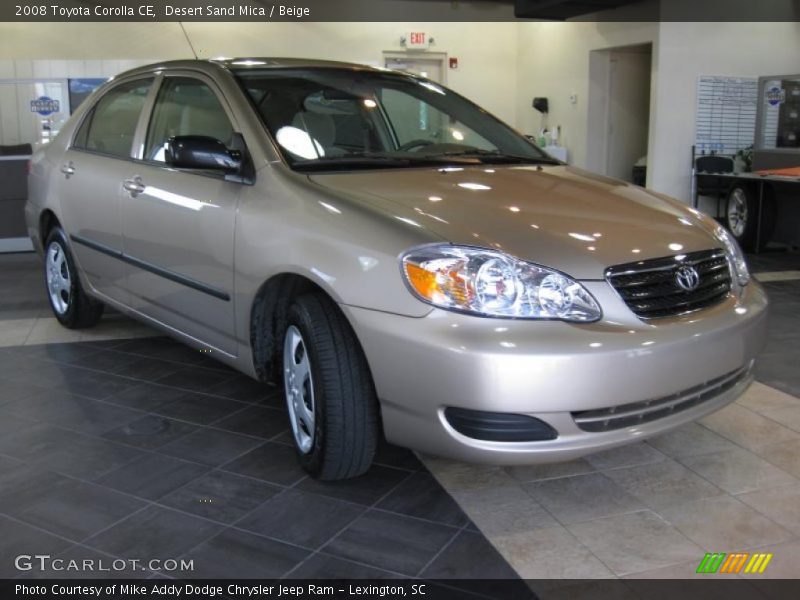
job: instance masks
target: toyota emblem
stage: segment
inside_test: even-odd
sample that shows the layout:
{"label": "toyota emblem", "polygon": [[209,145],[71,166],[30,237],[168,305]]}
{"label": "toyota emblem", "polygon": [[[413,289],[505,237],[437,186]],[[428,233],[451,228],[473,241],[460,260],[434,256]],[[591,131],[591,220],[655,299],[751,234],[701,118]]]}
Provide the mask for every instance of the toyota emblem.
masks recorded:
{"label": "toyota emblem", "polygon": [[696,289],[700,282],[700,277],[698,271],[692,266],[684,265],[678,268],[675,279],[678,286],[685,291],[692,291]]}

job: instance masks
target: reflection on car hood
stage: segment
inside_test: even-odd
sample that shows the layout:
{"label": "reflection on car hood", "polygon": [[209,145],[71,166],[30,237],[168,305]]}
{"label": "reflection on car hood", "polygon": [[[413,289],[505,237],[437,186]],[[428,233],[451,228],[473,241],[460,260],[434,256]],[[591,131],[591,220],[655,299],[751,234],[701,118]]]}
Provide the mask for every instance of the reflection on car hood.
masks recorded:
{"label": "reflection on car hood", "polygon": [[556,268],[580,279],[602,279],[607,266],[720,246],[698,218],[684,205],[623,182],[566,166],[468,166],[439,169],[406,169],[315,174],[310,177],[312,181],[333,191],[363,198],[367,195],[371,202],[409,222],[409,226],[421,226],[452,243],[496,248],[523,259]]}

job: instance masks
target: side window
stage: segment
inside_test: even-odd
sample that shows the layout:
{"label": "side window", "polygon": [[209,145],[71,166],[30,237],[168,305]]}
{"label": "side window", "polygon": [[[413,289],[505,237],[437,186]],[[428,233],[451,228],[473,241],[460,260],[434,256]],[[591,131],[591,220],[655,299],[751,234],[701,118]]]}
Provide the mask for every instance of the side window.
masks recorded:
{"label": "side window", "polygon": [[176,77],[165,79],[157,99],[150,123],[145,146],[145,159],[160,162],[165,161],[165,146],[171,137],[191,135],[212,137],[230,146],[234,131],[230,121],[214,92],[204,82],[191,78]]}
{"label": "side window", "polygon": [[130,157],[133,141],[141,111],[153,79],[143,79],[122,84],[114,88],[101,97],[83,123],[75,138],[74,147],[125,158]]}

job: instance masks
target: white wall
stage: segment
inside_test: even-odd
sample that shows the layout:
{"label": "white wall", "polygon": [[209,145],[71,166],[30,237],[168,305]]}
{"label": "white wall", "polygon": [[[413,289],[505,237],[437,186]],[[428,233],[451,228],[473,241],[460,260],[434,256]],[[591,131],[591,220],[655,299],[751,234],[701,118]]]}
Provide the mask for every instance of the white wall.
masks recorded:
{"label": "white wall", "polygon": [[694,139],[694,121],[696,109],[696,84],[698,75],[756,76],[800,73],[800,23],[687,23],[667,22],[660,25],[658,52],[659,78],[658,90],[654,90],[656,113],[651,120],[651,151],[649,155],[649,184],[657,190],[684,200],[690,198],[690,149]]}
{"label": "white wall", "polygon": [[[517,124],[526,133],[539,133],[540,115],[530,106],[534,96],[549,97],[550,109],[548,120],[550,127],[562,126],[560,143],[568,148],[570,163],[585,167],[587,158],[589,75],[590,51],[601,49],[651,43],[656,47],[658,43],[658,24],[650,23],[575,22],[520,22],[517,41],[518,49],[517,78],[518,83]],[[577,94],[577,104],[570,103],[570,94]],[[654,53],[653,78],[657,77],[657,66]]]}
{"label": "white wall", "polygon": [[[480,104],[510,124],[516,122],[516,41],[518,25],[512,22],[482,23],[214,23],[193,22],[184,24],[199,57],[232,56],[288,56],[331,59],[380,65],[385,51],[404,51],[399,39],[409,31],[425,31],[436,40],[429,50],[459,59],[459,69],[446,69],[446,84]],[[47,76],[56,76],[55,71],[68,71],[72,62],[103,57],[111,61],[125,59],[137,62],[191,57],[191,51],[178,23],[5,23],[0,23],[0,79],[16,69],[12,59],[44,59],[49,64]],[[83,73],[79,76],[99,76],[105,73]]]}
{"label": "white wall", "polygon": [[[800,23],[711,23],[581,22],[425,23],[186,23],[186,28],[201,57],[224,55],[260,55],[317,57],[378,64],[384,51],[401,51],[400,36],[411,30],[425,30],[437,40],[431,50],[459,59],[459,70],[447,70],[447,84],[526,133],[538,132],[539,116],[530,105],[534,96],[549,96],[551,105],[550,126],[562,125],[561,143],[570,150],[570,163],[585,167],[587,159],[588,130],[589,52],[595,50],[649,43],[653,45],[648,184],[656,189],[688,201],[690,186],[690,149],[694,135],[696,80],[699,75],[753,76],[800,72]],[[177,23],[0,23],[0,77],[49,76],[103,76],[139,62],[190,57],[190,49]],[[569,95],[577,94],[577,104],[570,104]]]}

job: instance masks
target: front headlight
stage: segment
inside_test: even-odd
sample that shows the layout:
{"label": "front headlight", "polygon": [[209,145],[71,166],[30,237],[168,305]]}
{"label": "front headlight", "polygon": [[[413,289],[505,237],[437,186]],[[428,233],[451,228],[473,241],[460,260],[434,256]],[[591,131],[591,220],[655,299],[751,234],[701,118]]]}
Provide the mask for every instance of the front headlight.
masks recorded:
{"label": "front headlight", "polygon": [[717,238],[724,246],[731,269],[732,276],[740,286],[745,286],[750,280],[750,276],[745,257],[739,245],[731,233],[727,231],[724,227],[718,225],[715,230],[715,234]]}
{"label": "front headlight", "polygon": [[582,285],[564,274],[542,266],[522,261],[501,252],[480,248],[445,245],[434,245],[413,249],[401,256],[402,270],[410,289],[422,300],[440,308],[494,317],[533,319],[556,319],[575,322],[589,322],[599,320],[602,313],[596,301]]}

